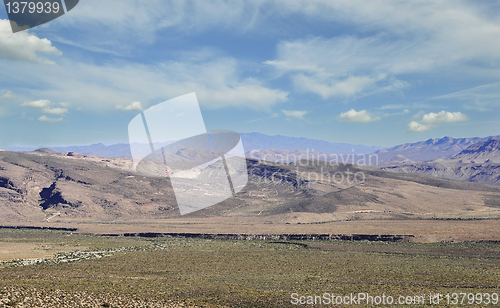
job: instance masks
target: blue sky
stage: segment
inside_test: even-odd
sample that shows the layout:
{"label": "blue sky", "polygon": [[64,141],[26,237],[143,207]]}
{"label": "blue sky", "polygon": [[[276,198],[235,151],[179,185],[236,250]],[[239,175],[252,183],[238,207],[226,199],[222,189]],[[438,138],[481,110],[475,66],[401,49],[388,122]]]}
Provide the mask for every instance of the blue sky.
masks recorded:
{"label": "blue sky", "polygon": [[81,0],[77,7],[64,16],[31,30],[12,34],[4,6],[0,10],[0,146],[79,145],[101,142],[109,144],[127,141],[127,125],[140,110],[181,95],[196,92],[207,128],[314,138],[335,142],[387,146],[444,136],[461,137],[499,135],[500,92],[500,3],[491,1],[326,1],[322,0],[184,1]]}

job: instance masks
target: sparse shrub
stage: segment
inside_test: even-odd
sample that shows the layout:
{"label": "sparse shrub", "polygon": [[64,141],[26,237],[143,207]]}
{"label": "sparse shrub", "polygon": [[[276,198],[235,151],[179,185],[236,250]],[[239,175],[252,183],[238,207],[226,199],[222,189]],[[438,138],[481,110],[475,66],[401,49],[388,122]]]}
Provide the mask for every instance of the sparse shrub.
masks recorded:
{"label": "sparse shrub", "polygon": [[13,307],[17,306],[17,304],[21,301],[17,300],[12,300],[4,304],[7,306],[9,306]]}

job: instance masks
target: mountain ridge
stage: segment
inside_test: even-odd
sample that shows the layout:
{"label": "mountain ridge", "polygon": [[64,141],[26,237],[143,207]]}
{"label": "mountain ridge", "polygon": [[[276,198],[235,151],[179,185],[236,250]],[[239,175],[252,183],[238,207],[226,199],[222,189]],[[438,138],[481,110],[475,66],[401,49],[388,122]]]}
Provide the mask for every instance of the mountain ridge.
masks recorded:
{"label": "mountain ridge", "polygon": [[492,184],[500,184],[500,140],[497,138],[490,138],[482,142],[474,143],[454,156],[447,158],[438,158],[432,161],[418,162],[408,162],[403,164],[399,161],[395,160],[388,161],[381,166],[382,170],[404,173],[418,173],[432,175],[438,177],[471,182],[478,182]]}
{"label": "mountain ridge", "polygon": [[470,138],[454,138],[447,136],[446,137],[430,139],[413,143],[407,143],[384,149],[381,149],[373,153],[378,155],[380,161],[386,161],[394,157],[399,154],[410,160],[417,161],[429,161],[444,157],[451,157],[466,149],[468,147],[479,142],[486,141],[493,138],[500,138],[500,136],[474,137]]}

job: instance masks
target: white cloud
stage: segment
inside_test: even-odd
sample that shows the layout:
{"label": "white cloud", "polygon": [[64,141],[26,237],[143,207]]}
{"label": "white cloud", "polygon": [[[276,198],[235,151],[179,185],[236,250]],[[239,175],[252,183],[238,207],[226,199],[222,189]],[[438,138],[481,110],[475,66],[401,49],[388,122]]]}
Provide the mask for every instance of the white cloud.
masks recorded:
{"label": "white cloud", "polygon": [[63,120],[62,116],[61,118],[50,118],[44,115],[41,116],[37,119],[42,122],[51,123],[59,122]]}
{"label": "white cloud", "polygon": [[303,118],[307,113],[307,111],[298,111],[286,110],[282,110],[282,111],[286,116],[291,117],[297,118],[299,119],[303,119]]}
{"label": "white cloud", "polygon": [[59,105],[65,108],[69,107],[71,104],[67,102],[60,102]]}
{"label": "white cloud", "polygon": [[[285,0],[277,0],[283,11],[291,14],[300,12],[306,16],[320,18],[324,21],[331,21],[358,28],[362,33],[369,29],[371,33],[384,33],[393,36],[385,42],[390,47],[395,38],[405,38],[404,46],[409,47],[407,52],[412,53],[417,50],[423,58],[415,58],[403,66],[415,68],[423,64],[442,66],[440,62],[430,63],[434,60],[445,60],[445,54],[449,55],[450,61],[454,61],[459,58],[472,56],[478,59],[482,56],[498,58],[498,52],[500,37],[500,23],[498,19],[498,6],[493,3],[485,5],[478,5],[474,2],[460,1],[435,1],[431,0],[415,1],[394,1],[374,0],[367,3],[362,0],[340,1],[318,0],[298,0],[292,2]],[[400,54],[389,53],[389,57]],[[417,45],[424,42],[424,46]]]}
{"label": "white cloud", "polygon": [[51,114],[56,115],[65,115],[63,114],[68,113],[68,109],[66,108],[60,108],[56,107],[58,108],[44,108],[42,109],[43,113]]}
{"label": "white cloud", "polygon": [[[408,114],[410,112],[409,109],[404,109],[404,110],[400,112],[388,113],[384,114],[383,117],[397,116],[400,115]],[[384,108],[380,108],[378,109],[382,109]]]}
{"label": "white cloud", "polygon": [[411,121],[408,125],[410,131],[419,132],[425,131],[431,129],[431,128],[442,124],[458,122],[463,121],[467,121],[468,117],[460,112],[447,112],[443,110],[437,113],[431,112],[423,115],[421,121]]}
{"label": "white cloud", "polygon": [[358,39],[354,37],[338,37],[333,39],[312,38],[287,42],[283,42],[278,45],[278,60],[263,62],[273,67],[281,74],[290,75],[297,90],[314,93],[326,99],[332,97],[349,97],[392,91],[399,91],[410,86],[408,82],[399,80],[383,65],[393,60],[388,56],[390,44],[381,39],[373,38]]}
{"label": "white cloud", "polygon": [[429,125],[425,125],[415,121],[411,121],[408,125],[410,131],[418,132],[422,132],[430,129],[432,127]]}
{"label": "white cloud", "polygon": [[1,91],[6,93],[0,96],[0,100],[5,99],[9,99],[13,97],[13,95],[11,91]]}
{"label": "white cloud", "polygon": [[232,58],[219,58],[201,62],[170,62],[164,63],[160,68],[164,70],[163,87],[177,96],[192,92],[196,92],[200,104],[210,108],[218,108],[231,106],[236,107],[244,107],[256,109],[266,109],[278,103],[288,100],[288,93],[278,89],[272,89],[267,87],[260,81],[256,79],[247,77],[242,77],[242,72],[236,60]]}
{"label": "white cloud", "polygon": [[13,83],[24,84],[44,84],[44,88],[40,90],[32,90],[33,94],[43,97],[47,97],[54,101],[71,101],[72,106],[76,109],[106,110],[115,109],[117,105],[123,106],[123,102],[141,101],[142,104],[153,104],[188,93],[196,92],[200,104],[207,108],[239,107],[270,111],[272,106],[287,101],[288,97],[288,92],[268,87],[262,81],[245,76],[245,71],[235,59],[229,58],[217,58],[199,62],[184,62],[172,61],[151,65],[123,63],[98,66],[93,64],[75,63],[63,59],[56,65],[44,67],[44,70],[19,70],[19,67],[10,63],[0,62],[0,71],[10,75]]}
{"label": "white cloud", "polygon": [[430,100],[450,101],[451,102],[461,101],[464,102],[464,107],[468,109],[473,109],[481,111],[486,111],[491,110],[491,107],[496,107],[500,106],[500,82],[496,82],[479,86],[472,88],[452,93],[431,98]]}
{"label": "white cloud", "polygon": [[[73,42],[69,44],[97,52],[122,53],[128,51],[134,43],[149,44],[157,38],[157,31],[168,28],[169,33],[178,32],[192,35],[211,28],[229,29],[241,32],[252,28],[254,24],[259,18],[259,10],[262,4],[268,1],[234,1],[216,0],[194,1],[157,0],[139,1],[106,0],[88,0],[79,2],[79,6],[64,18],[55,19],[51,26],[59,26],[74,32],[89,32],[94,35],[79,35],[77,43]],[[67,44],[73,37],[68,36],[60,39]],[[99,30],[106,27],[106,31]],[[99,6],[99,10],[94,9]]]}
{"label": "white cloud", "polygon": [[384,105],[376,109],[384,110],[393,109],[401,109],[405,107],[405,105],[399,104],[387,104],[389,105]]}
{"label": "white cloud", "polygon": [[[46,114],[57,115],[61,118],[53,119],[55,118],[50,118],[45,115],[39,116],[39,121],[52,123],[55,122],[62,121],[65,114],[69,112],[67,108],[57,107],[51,108],[50,106],[54,105],[54,103],[48,100],[38,100],[36,101],[24,102],[21,106],[25,107],[29,107],[41,109],[41,112]],[[64,106],[68,106],[70,103],[61,103],[58,105]]]}
{"label": "white cloud", "polygon": [[[218,108],[231,106],[258,109],[269,109],[269,107],[278,103],[286,101],[288,98],[288,93],[280,90],[267,88],[259,83],[256,84],[243,82],[243,84],[231,86],[221,84],[219,88],[207,88],[201,85],[196,85],[200,90],[195,92],[197,95],[201,104],[211,108]],[[188,93],[188,88],[186,87],[184,93]]]}
{"label": "white cloud", "polygon": [[307,76],[303,74],[298,74],[293,77],[294,84],[297,89],[304,92],[311,92],[317,94],[326,99],[331,97],[340,96],[352,96],[370,88],[373,88],[376,82],[376,79],[366,76],[350,76],[344,79],[330,78],[321,78],[317,76]]}
{"label": "white cloud", "polygon": [[114,106],[117,108],[115,109],[122,110],[131,111],[135,110],[138,111],[142,111],[144,110],[140,102],[134,102],[129,105],[124,107],[125,106],[118,105]]}
{"label": "white cloud", "polygon": [[469,75],[490,76],[497,80],[500,76],[500,71],[495,63],[500,62],[500,22],[489,6],[478,6],[473,3],[437,1],[403,2],[388,2],[381,0],[366,2],[356,0],[348,1],[307,0],[289,1],[277,0],[283,11],[281,15],[298,14],[349,27],[351,35],[328,37],[313,37],[283,41],[278,45],[276,58],[265,63],[275,68],[278,74],[290,76],[298,90],[314,93],[324,98],[339,96],[356,97],[380,91],[399,91],[411,85],[400,78],[407,78],[408,74],[423,74],[437,72],[451,76],[458,76],[457,72],[467,71]]}
{"label": "white cloud", "polygon": [[20,32],[13,34],[11,29],[10,22],[7,20],[0,19],[0,58],[14,60],[26,61],[31,62],[47,64],[53,64],[54,62],[39,57],[40,54],[55,55],[61,55],[61,52],[54,47],[49,40],[45,38],[41,39],[36,36],[31,34],[26,31]]}
{"label": "white cloud", "polygon": [[[321,23],[324,28],[349,29],[349,33],[360,33],[360,37],[376,40],[370,45],[377,56],[395,60],[390,63],[381,61],[396,70],[425,70],[431,67],[444,66],[467,57],[487,61],[490,57],[498,58],[500,26],[495,10],[491,10],[495,3],[477,5],[473,2],[459,1],[396,1],[372,0],[369,4],[361,0],[342,1],[320,0],[266,0],[226,1],[222,0],[182,1],[150,0],[146,1],[88,0],[79,2],[78,8],[66,16],[50,23],[51,27],[69,29],[67,36],[61,40],[72,40],[74,36],[78,38],[78,46],[96,51],[110,49],[114,52],[122,52],[124,45],[130,46],[138,42],[140,46],[150,43],[160,36],[157,32],[163,29],[167,34],[176,33],[193,35],[216,27],[220,30],[240,34],[246,31],[286,32],[297,30],[291,24],[296,26],[300,18]],[[350,64],[355,57],[358,62],[371,61],[370,57],[364,59],[363,54],[368,55],[365,39],[353,37],[351,44],[339,45],[327,51],[340,55],[335,60],[347,59]],[[408,54],[405,62],[401,58],[404,53]],[[374,77],[369,71],[365,71],[366,76]],[[350,58],[349,51],[356,51]],[[328,54],[322,54],[321,59],[326,58]],[[356,71],[355,76],[362,76]],[[104,28],[108,31],[98,31]],[[75,36],[75,31],[81,35]]]}
{"label": "white cloud", "polygon": [[353,109],[352,109],[348,111],[340,114],[338,118],[339,120],[347,122],[356,123],[363,123],[377,121],[381,119],[380,117],[372,117],[367,110],[365,110],[357,111]]}
{"label": "white cloud", "polygon": [[425,124],[435,125],[440,124],[446,123],[450,123],[462,121],[466,121],[468,117],[460,112],[446,112],[443,110],[438,113],[432,113],[424,114],[422,119],[421,122]]}
{"label": "white cloud", "polygon": [[53,104],[52,103],[52,102],[48,100],[38,100],[36,101],[26,102],[21,105],[21,106],[25,107],[42,108],[46,108]]}

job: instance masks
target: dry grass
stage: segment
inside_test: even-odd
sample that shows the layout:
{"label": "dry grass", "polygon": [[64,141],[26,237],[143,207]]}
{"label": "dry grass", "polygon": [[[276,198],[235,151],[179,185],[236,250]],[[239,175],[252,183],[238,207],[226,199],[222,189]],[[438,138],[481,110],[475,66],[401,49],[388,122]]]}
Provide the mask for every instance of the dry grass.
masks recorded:
{"label": "dry grass", "polygon": [[57,253],[73,251],[79,249],[87,249],[86,247],[76,246],[63,245],[59,245],[31,243],[22,243],[4,242],[0,242],[0,261],[16,259],[45,258],[50,257]]}

